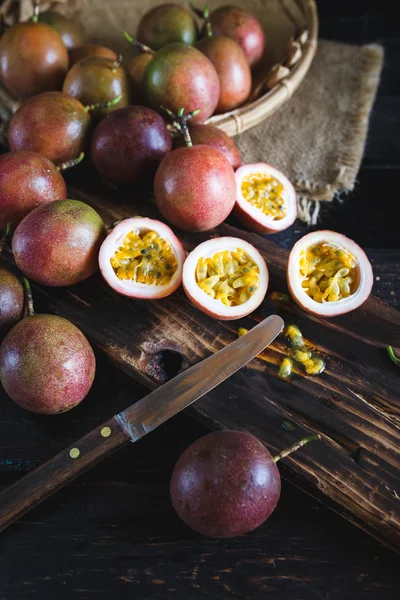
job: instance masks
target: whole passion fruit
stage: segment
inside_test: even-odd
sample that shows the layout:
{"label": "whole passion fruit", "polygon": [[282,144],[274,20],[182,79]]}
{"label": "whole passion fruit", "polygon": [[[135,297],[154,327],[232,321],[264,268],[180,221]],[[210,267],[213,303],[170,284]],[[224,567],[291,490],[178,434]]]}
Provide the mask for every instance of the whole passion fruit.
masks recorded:
{"label": "whole passion fruit", "polygon": [[176,113],[183,105],[188,112],[199,111],[193,119],[193,123],[203,122],[213,114],[218,104],[220,91],[220,84],[217,72],[209,59],[199,49],[180,43],[173,43],[164,47],[155,54],[149,63],[144,75],[144,85],[147,97],[151,105],[158,111],[161,105]]}
{"label": "whole passion fruit", "polygon": [[170,295],[181,285],[183,263],[186,255],[181,243],[168,226],[157,220],[141,217],[133,217],[120,222],[109,234],[102,245],[99,254],[99,264],[102,275],[110,287],[120,294],[133,298],[146,299],[157,299]]}
{"label": "whole passion fruit", "polygon": [[[224,131],[215,126],[207,124],[197,124],[199,125],[189,126],[189,132],[193,145],[205,145],[210,146],[220,151],[227,159],[234,170],[238,169],[242,163],[241,157],[238,149],[232,138],[227,135]],[[176,139],[175,146],[180,147],[187,146],[184,138],[180,136]]]}
{"label": "whole passion fruit", "polygon": [[265,163],[242,165],[235,173],[237,184],[237,194],[234,212],[242,224],[252,231],[259,233],[274,233],[284,230],[293,224],[297,215],[296,193],[291,183],[280,171]]}
{"label": "whole passion fruit", "polygon": [[212,317],[224,320],[231,320],[243,317],[254,311],[263,301],[267,291],[269,279],[268,268],[263,258],[256,248],[242,239],[231,237],[221,237],[207,240],[195,248],[188,256],[184,265],[182,279],[184,289],[191,302],[199,309]]}
{"label": "whole passion fruit", "polygon": [[293,298],[301,308],[315,315],[327,317],[332,317],[352,311],[365,302],[370,294],[373,286],[373,274],[372,267],[365,253],[354,241],[339,233],[327,230],[320,230],[305,235],[294,245],[290,253],[287,270],[288,287]]}
{"label": "whole passion fruit", "polygon": [[7,269],[0,267],[0,341],[4,337],[13,326],[21,320],[24,314],[24,294],[23,287],[19,279]]}
{"label": "whole passion fruit", "polygon": [[212,31],[215,36],[226,36],[235,40],[244,52],[250,66],[256,65],[263,55],[266,47],[266,41],[264,32],[261,24],[256,17],[242,8],[230,5],[219,7],[211,13],[210,18]]}
{"label": "whole passion fruit", "polygon": [[170,492],[172,503],[178,515],[189,527],[206,536],[226,538],[247,533],[262,524],[273,512],[279,500],[281,488],[281,481],[279,471],[273,457],[259,440],[248,433],[236,431],[219,431],[204,436],[187,448],[176,463],[170,482]]}
{"label": "whole passion fruit", "polygon": [[218,103],[216,109],[216,113],[221,113],[228,112],[242,105],[248,98],[251,90],[252,82],[251,70],[245,55],[238,43],[234,40],[225,36],[210,36],[203,39],[197,43],[196,47],[204,53],[210,60],[214,66],[218,75],[220,83],[220,94]]}
{"label": "whole passion fruit", "polygon": [[98,267],[98,252],[105,236],[105,227],[103,221],[96,211],[85,203],[75,200],[59,200],[38,207],[25,217],[15,230],[12,241],[12,249],[15,261],[19,269],[30,279],[43,285],[56,287],[73,285],[84,280],[94,273]]}
{"label": "whole passion fruit", "polygon": [[136,104],[142,104],[146,105],[148,102],[144,85],[144,75],[148,65],[154,56],[150,53],[146,52],[142,52],[130,60],[127,66],[127,72],[131,85],[132,95]]}
{"label": "whole passion fruit", "polygon": [[63,92],[79,100],[84,106],[103,105],[118,97],[118,101],[109,106],[101,106],[94,108],[91,112],[92,117],[97,120],[102,118],[116,109],[127,106],[130,102],[130,92],[129,83],[126,72],[120,63],[119,59],[113,60],[108,58],[93,56],[81,60],[72,66],[65,78],[63,86]]}
{"label": "whole passion fruit", "polygon": [[9,147],[13,151],[30,151],[37,152],[45,156],[57,165],[76,158],[85,150],[88,140],[92,120],[87,109],[76,99],[67,94],[60,92],[47,92],[34,97],[22,104],[11,119],[8,132]]}
{"label": "whole passion fruit", "polygon": [[142,18],[139,24],[137,32],[137,37],[138,41],[157,50],[170,43],[179,42],[190,45],[194,44],[197,38],[197,28],[196,23],[191,13],[186,9],[178,4],[170,3],[166,3],[155,7],[147,12]]}
{"label": "whole passion fruit", "polygon": [[58,32],[67,49],[70,51],[82,45],[84,41],[84,37],[81,28],[73,20],[69,19],[57,12],[52,10],[48,10],[39,14],[39,22],[47,24]]}
{"label": "whole passion fruit", "polygon": [[59,199],[65,199],[67,194],[65,182],[59,171],[51,161],[38,153],[26,151],[4,153],[0,158],[0,230],[5,229],[8,222],[15,226],[30,212],[38,206]]}
{"label": "whole passion fruit", "polygon": [[114,61],[117,60],[118,56],[112,49],[103,46],[90,44],[84,44],[86,45],[81,45],[71,50],[69,54],[70,56],[70,67],[81,60],[90,57],[101,57],[110,59]]}
{"label": "whole passion fruit", "polygon": [[63,79],[68,69],[68,51],[57,31],[45,23],[25,22],[11,26],[0,38],[0,82],[17,98],[23,100],[49,90],[56,90],[61,88]]}
{"label": "whole passion fruit", "polygon": [[162,117],[152,109],[141,106],[130,106],[114,111],[98,124],[94,132],[91,144],[91,157],[94,165],[103,178],[116,184],[132,184],[149,175],[153,175],[162,159],[170,152],[172,145],[172,137]]}
{"label": "whole passion fruit", "polygon": [[14,402],[26,409],[36,413],[49,414],[63,413],[73,408],[83,400],[91,388],[95,373],[95,356],[87,339],[77,327],[68,321],[58,316],[42,314],[27,317],[15,325],[5,338],[0,347],[0,380],[5,390]]}

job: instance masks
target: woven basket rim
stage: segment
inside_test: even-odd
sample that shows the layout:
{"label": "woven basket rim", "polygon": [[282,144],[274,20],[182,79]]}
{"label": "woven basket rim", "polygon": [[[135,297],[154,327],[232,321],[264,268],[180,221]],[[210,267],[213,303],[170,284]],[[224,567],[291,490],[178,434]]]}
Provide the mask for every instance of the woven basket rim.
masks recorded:
{"label": "woven basket rim", "polygon": [[217,120],[212,117],[205,122],[216,126],[232,137],[242,133],[260,123],[282,106],[292,95],[304,79],[311,65],[317,50],[319,22],[316,0],[295,0],[302,11],[305,19],[305,27],[310,35],[302,48],[302,55],[296,64],[290,68],[290,74],[278,83],[270,90],[250,103],[233,111],[225,116],[221,115]]}

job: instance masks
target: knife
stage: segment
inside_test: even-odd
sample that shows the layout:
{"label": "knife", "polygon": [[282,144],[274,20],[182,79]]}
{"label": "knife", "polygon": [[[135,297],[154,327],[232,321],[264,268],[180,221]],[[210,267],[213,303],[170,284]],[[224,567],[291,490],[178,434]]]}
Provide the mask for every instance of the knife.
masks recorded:
{"label": "knife", "polygon": [[241,337],[219,351],[188,369],[92,431],[35,470],[22,478],[0,494],[0,532],[6,528],[53,493],[60,489],[108,455],[122,447],[130,441],[135,442],[184,409],[203,396],[244,366],[274,340],[284,327],[283,319],[275,314],[267,318]]}

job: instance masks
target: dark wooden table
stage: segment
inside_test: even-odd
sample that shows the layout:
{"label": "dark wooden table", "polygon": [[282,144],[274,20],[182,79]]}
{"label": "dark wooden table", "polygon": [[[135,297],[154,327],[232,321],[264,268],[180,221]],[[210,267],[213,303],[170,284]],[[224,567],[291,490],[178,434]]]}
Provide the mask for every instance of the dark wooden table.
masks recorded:
{"label": "dark wooden table", "polygon": [[[180,452],[208,430],[185,415],[180,415],[137,444],[118,453],[35,510],[21,522],[0,536],[0,600],[91,600],[95,598],[149,600],[157,598],[190,600],[239,598],[253,600],[268,598],[298,600],[396,599],[400,594],[398,556],[287,482],[284,482],[279,506],[267,523],[249,535],[231,540],[210,540],[195,534],[181,523],[171,507],[168,492],[169,477]],[[400,292],[400,225],[396,219],[400,178],[400,144],[398,130],[400,118],[400,41],[397,21],[391,13],[393,2],[382,0],[337,0],[333,2],[319,2],[322,37],[354,43],[382,43],[386,50],[385,67],[377,101],[374,108],[365,156],[355,190],[344,199],[323,208],[319,226],[336,229],[356,239],[367,251],[373,263],[375,274],[375,294],[398,307]],[[8,485],[103,420],[142,396],[146,391],[99,356],[96,382],[88,400],[70,413],[54,419],[27,414],[0,392],[0,487]],[[290,232],[275,236],[278,243],[289,248],[307,229],[297,224]]]}

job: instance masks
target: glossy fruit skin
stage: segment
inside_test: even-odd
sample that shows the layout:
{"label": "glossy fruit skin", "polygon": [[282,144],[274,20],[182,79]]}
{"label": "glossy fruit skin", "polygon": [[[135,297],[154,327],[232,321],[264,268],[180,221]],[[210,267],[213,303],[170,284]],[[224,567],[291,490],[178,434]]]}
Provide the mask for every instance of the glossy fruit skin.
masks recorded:
{"label": "glossy fruit skin", "polygon": [[132,184],[154,173],[163,158],[172,150],[172,137],[164,121],[160,115],[151,109],[143,106],[129,106],[115,111],[98,124],[93,135],[90,152],[93,163],[103,178],[116,184]]}
{"label": "glossy fruit skin", "polygon": [[114,60],[108,58],[92,56],[81,60],[72,67],[68,72],[64,81],[63,88],[63,92],[69,94],[80,101],[84,106],[111,101],[118,96],[122,96],[118,103],[112,106],[105,108],[98,108],[90,112],[92,117],[95,121],[103,118],[115,110],[127,106],[130,102],[130,93],[129,82],[125,71],[123,67],[119,66],[113,69]]}
{"label": "glossy fruit skin", "polygon": [[24,314],[24,292],[23,287],[19,279],[13,273],[2,267],[0,267],[0,341],[16,323],[21,320]]}
{"label": "glossy fruit skin", "polygon": [[25,217],[15,230],[12,241],[12,249],[15,261],[19,269],[31,280],[46,286],[56,287],[73,285],[86,279],[98,269],[98,252],[105,235],[105,229],[103,221],[96,211],[86,204],[76,200],[61,200],[40,206]]}
{"label": "glossy fruit skin", "polygon": [[18,99],[24,100],[48,90],[57,90],[61,88],[63,79],[68,69],[68,52],[58,32],[47,24],[26,22],[13,26],[4,33],[0,40],[0,82]]}
{"label": "glossy fruit skin", "polygon": [[[215,126],[208,124],[199,124],[190,127],[189,129],[191,138],[193,145],[197,145],[201,144],[211,146],[221,152],[229,162],[234,170],[238,169],[242,164],[241,156],[238,149],[232,138],[227,135],[224,131]],[[182,135],[175,142],[175,147],[183,147],[186,145]]]}
{"label": "glossy fruit skin", "polygon": [[180,42],[190,45],[194,44],[197,38],[197,28],[195,20],[190,12],[179,4],[167,3],[155,7],[146,13],[140,21],[136,36],[138,41],[148,46],[154,50],[157,50],[171,43]]}
{"label": "glossy fruit skin", "polygon": [[264,53],[266,45],[265,35],[261,24],[256,17],[243,9],[232,5],[228,5],[219,8],[212,12],[210,16],[212,31],[215,36],[226,36],[233,39],[239,44],[248,60],[249,65],[253,66],[260,60]]}
{"label": "glossy fruit skin", "polygon": [[70,68],[76,63],[85,58],[92,57],[101,57],[108,58],[112,60],[117,60],[117,55],[114,51],[109,48],[100,45],[84,44],[86,45],[81,45],[71,50],[70,51]]}
{"label": "glossy fruit skin", "polygon": [[175,466],[170,483],[170,492],[172,503],[178,515],[189,527],[206,536],[227,538],[245,534],[262,524],[271,514],[275,508],[280,497],[281,481],[279,471],[271,455],[259,440],[248,433],[236,431],[220,431],[206,435],[189,446],[181,456]]}
{"label": "glossy fruit skin", "polygon": [[47,158],[35,152],[22,151],[6,153],[0,156],[0,231],[6,228],[7,222],[15,226],[30,212],[39,205],[59,199],[65,199],[67,194],[65,181],[55,165]]}
{"label": "glossy fruit skin", "polygon": [[91,117],[80,102],[67,94],[60,92],[47,92],[34,97],[25,102],[16,112],[11,119],[8,134],[9,147],[13,151],[25,150],[37,152],[45,156],[57,165],[63,162],[76,158],[85,150],[88,140],[91,124]]}
{"label": "glossy fruit skin", "polygon": [[162,105],[176,113],[183,107],[187,113],[200,108],[200,113],[192,119],[191,123],[199,123],[204,121],[213,114],[218,104],[220,89],[219,79],[215,68],[206,56],[196,48],[179,43],[174,43],[167,46],[158,51],[149,64],[144,75],[144,85],[149,102],[158,111]]}
{"label": "glossy fruit skin", "polygon": [[133,58],[127,65],[127,72],[130,80],[133,100],[136,104],[147,104],[147,99],[144,84],[144,75],[148,65],[154,56],[149,53],[141,53]]}
{"label": "glossy fruit skin", "polygon": [[63,42],[69,51],[76,48],[84,43],[84,37],[81,28],[72,20],[67,18],[56,11],[49,10],[39,14],[39,22],[45,23],[56,30],[61,37]]}
{"label": "glossy fruit skin", "polygon": [[231,38],[224,36],[212,36],[205,38],[197,43],[196,47],[202,51],[210,60],[213,64],[217,72],[220,82],[220,94],[218,103],[216,109],[216,113],[222,113],[230,111],[242,105],[247,99],[251,90],[252,80],[251,71],[247,59],[239,45]]}
{"label": "glossy fruit skin", "polygon": [[175,149],[163,159],[156,173],[154,184],[154,194],[158,208],[168,222],[185,231],[205,231],[220,225],[230,213],[235,203],[236,186],[234,172],[228,160],[217,149],[203,145],[198,145],[190,147]]}
{"label": "glossy fruit skin", "polygon": [[81,402],[90,390],[95,374],[95,359],[93,351],[87,339],[77,327],[65,319],[55,315],[38,314],[24,319],[11,330],[0,347],[0,380],[5,390],[12,399],[22,407],[33,412],[44,414],[55,414],[68,411]]}

